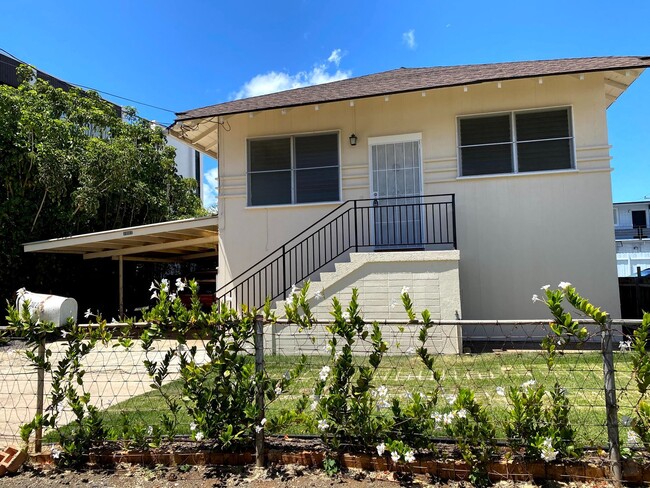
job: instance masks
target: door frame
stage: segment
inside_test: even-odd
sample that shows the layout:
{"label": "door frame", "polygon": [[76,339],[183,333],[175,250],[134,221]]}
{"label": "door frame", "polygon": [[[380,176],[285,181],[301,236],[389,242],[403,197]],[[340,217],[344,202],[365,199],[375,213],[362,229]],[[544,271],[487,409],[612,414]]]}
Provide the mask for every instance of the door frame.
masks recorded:
{"label": "door frame", "polygon": [[[410,133],[373,137],[368,137],[368,157],[369,179],[369,199],[381,198],[375,196],[372,159],[372,146],[377,145],[381,145],[395,143],[414,142],[418,142],[419,152],[419,193],[407,196],[405,195],[399,196],[407,198],[410,197],[423,196],[424,180],[424,171],[423,169],[424,163],[422,155],[423,154],[422,141],[422,132]],[[391,246],[379,246],[375,245],[375,249],[389,250]],[[372,227],[374,230],[374,215],[372,212]],[[422,226],[424,230],[424,222],[421,222]],[[392,246],[398,248],[401,246]]]}

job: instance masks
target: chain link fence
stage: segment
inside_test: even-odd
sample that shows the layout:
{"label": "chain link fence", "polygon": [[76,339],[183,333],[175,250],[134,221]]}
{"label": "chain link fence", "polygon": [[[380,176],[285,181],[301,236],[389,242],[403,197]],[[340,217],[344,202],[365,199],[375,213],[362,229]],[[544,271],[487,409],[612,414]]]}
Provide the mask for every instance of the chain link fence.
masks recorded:
{"label": "chain link fence", "polygon": [[[548,321],[448,321],[437,324],[425,345],[435,356],[435,368],[441,372],[438,406],[441,414],[447,412],[446,402],[464,388],[472,390],[477,401],[485,407],[495,425],[497,440],[506,442],[504,426],[511,407],[505,394],[511,387],[520,388],[524,385],[540,385],[551,391],[557,383],[570,401],[569,418],[579,447],[608,447],[608,432],[603,361],[600,333],[591,325],[591,338],[580,347],[571,343],[560,345],[553,368],[547,366],[548,353],[539,346],[549,332]],[[160,393],[151,388],[151,380],[144,365],[146,359],[159,361],[167,351],[178,347],[177,341],[171,338],[155,341],[153,350],[145,353],[136,339],[128,350],[115,341],[96,346],[84,359],[83,367],[85,371],[82,391],[90,394],[91,404],[102,410],[102,418],[111,438],[118,439],[124,422],[146,428],[158,423],[167,406]],[[273,377],[281,377],[306,355],[304,370],[276,400],[267,406],[266,417],[293,408],[304,397],[311,397],[320,374],[332,360],[327,324],[318,324],[311,329],[299,330],[297,326],[283,322],[264,325],[264,360],[266,371]],[[432,396],[438,384],[416,352],[421,345],[418,338],[419,324],[391,321],[379,325],[388,348],[372,380],[374,390],[385,396],[387,407],[394,398],[406,403],[415,393]],[[0,348],[0,436],[4,442],[19,442],[19,426],[35,418],[39,401],[38,371],[26,357],[24,341],[12,340]],[[615,386],[621,440],[627,439],[629,424],[640,396],[634,383],[627,335],[638,322],[616,320],[613,324]],[[182,401],[183,389],[178,358],[171,365],[163,392]],[[313,422],[289,426],[273,434],[316,435],[320,433]],[[66,342],[62,340],[45,344],[53,366],[61,359]],[[355,364],[367,364],[369,347],[362,340],[354,345]],[[181,408],[178,435],[189,435],[192,418]],[[51,373],[46,373],[42,382],[43,408],[47,410],[51,381]],[[189,341],[185,347],[197,347],[199,364],[206,344],[198,339]],[[69,422],[74,416],[64,405],[59,423]],[[46,444],[55,441],[46,430],[43,440]],[[251,344],[250,362],[254,362],[254,351]]]}

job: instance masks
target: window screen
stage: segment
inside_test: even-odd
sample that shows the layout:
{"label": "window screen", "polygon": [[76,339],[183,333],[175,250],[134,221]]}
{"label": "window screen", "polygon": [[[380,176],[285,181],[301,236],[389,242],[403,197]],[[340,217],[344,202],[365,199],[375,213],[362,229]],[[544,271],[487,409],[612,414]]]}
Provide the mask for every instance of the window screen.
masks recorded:
{"label": "window screen", "polygon": [[569,169],[573,167],[573,139],[570,128],[570,110],[564,108],[551,110],[518,112],[488,116],[462,118],[459,122],[460,142],[459,148],[461,172],[461,176],[543,171]]}
{"label": "window screen", "polygon": [[249,142],[249,204],[253,206],[338,201],[340,198],[338,133],[296,136],[273,139],[255,140]]}

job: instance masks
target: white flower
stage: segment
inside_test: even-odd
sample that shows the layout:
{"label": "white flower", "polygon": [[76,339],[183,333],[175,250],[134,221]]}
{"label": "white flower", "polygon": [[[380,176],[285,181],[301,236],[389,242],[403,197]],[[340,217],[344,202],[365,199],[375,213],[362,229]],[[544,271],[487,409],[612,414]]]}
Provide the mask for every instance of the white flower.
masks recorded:
{"label": "white flower", "polygon": [[276,396],[280,395],[282,392],[282,388],[279,386],[277,386],[274,391]]}
{"label": "white flower", "polygon": [[403,286],[402,290],[401,291],[400,295],[408,294],[410,288],[406,286]]}
{"label": "white flower", "polygon": [[324,289],[321,289],[321,290],[316,293],[315,292],[314,299],[319,300],[323,299],[324,295]]}
{"label": "white flower", "polygon": [[442,414],[438,412],[435,412],[431,414],[431,418],[435,421],[436,424],[440,424],[443,420],[443,416]]}
{"label": "white flower", "polygon": [[119,322],[113,317],[111,321],[111,324],[116,324]]}
{"label": "white flower", "polygon": [[447,413],[443,414],[442,419],[443,423],[446,425],[450,425],[453,421],[454,417],[454,413],[452,412]]}
{"label": "white flower", "polygon": [[163,278],[160,283],[160,287],[161,291],[165,291],[166,293],[169,289],[169,280],[165,278]]}
{"label": "white flower", "polygon": [[184,290],[186,286],[186,284],[180,277],[176,279],[175,284],[176,287],[179,292]]}
{"label": "white flower", "polygon": [[331,352],[333,348],[332,344],[328,342],[325,346],[325,351],[329,353]]}
{"label": "white flower", "polygon": [[84,317],[86,318],[90,318],[88,317],[93,316],[93,314],[90,308],[84,313]]}
{"label": "white flower", "polygon": [[403,395],[406,399],[411,400],[412,400],[413,396],[413,394],[412,393],[407,391]]}
{"label": "white flower", "polygon": [[547,291],[550,289],[550,285],[549,284],[542,286],[540,289],[540,290]]}
{"label": "white flower", "polygon": [[408,450],[404,455],[404,459],[407,463],[411,463],[415,461],[415,456],[413,452],[414,451]]}
{"label": "white flower", "polygon": [[191,422],[190,425],[190,427],[191,431],[195,431],[198,426],[195,422]]}
{"label": "white flower", "polygon": [[318,401],[315,400],[311,403],[310,408],[313,411],[315,411],[318,406]]}
{"label": "white flower", "polygon": [[259,425],[258,425],[254,427],[256,428],[255,429],[256,433],[258,433],[262,431],[263,430],[263,426]]}
{"label": "white flower", "polygon": [[500,396],[505,396],[506,394],[504,387],[503,387],[500,386],[496,388],[496,393]]}
{"label": "white flower", "polygon": [[627,442],[630,447],[640,447],[640,440],[638,435],[632,430],[628,430],[627,433]]}
{"label": "white flower", "polygon": [[64,338],[68,335],[68,331],[62,329],[61,332],[62,337]]}
{"label": "white flower", "polygon": [[319,374],[319,377],[321,381],[326,381],[331,370],[329,366],[324,366],[321,370]]}
{"label": "white flower", "polygon": [[466,418],[467,416],[467,412],[465,409],[461,409],[457,411],[456,414],[459,418]]}
{"label": "white flower", "polygon": [[298,289],[295,284],[292,284],[291,290],[289,294],[289,298],[293,298],[293,296],[297,294],[298,290]]}
{"label": "white flower", "polygon": [[539,295],[535,294],[532,297],[532,301],[533,303],[539,301],[543,301],[537,296]]}
{"label": "white flower", "polygon": [[51,453],[52,458],[55,459],[59,459],[62,453],[62,451],[56,448],[52,448]]}
{"label": "white flower", "polygon": [[203,440],[204,439],[204,435],[202,431],[201,433],[200,431],[195,434],[195,440],[199,442]]}
{"label": "white flower", "polygon": [[232,302],[232,296],[231,294],[227,294],[224,298],[224,301],[229,303]]}
{"label": "white flower", "polygon": [[522,388],[527,390],[528,389],[532,387],[536,384],[536,381],[532,379],[531,380],[524,382],[521,386]]}
{"label": "white flower", "polygon": [[569,282],[565,282],[563,281],[558,284],[558,288],[559,288],[566,291],[568,288],[572,286],[573,285]]}
{"label": "white flower", "polygon": [[394,462],[398,462],[400,458],[400,454],[398,452],[394,451],[391,454],[391,458],[393,461]]}
{"label": "white flower", "polygon": [[385,447],[385,443],[382,442],[382,443],[376,446],[376,449],[379,456],[381,456],[384,454],[386,446]]}
{"label": "white flower", "polygon": [[170,301],[174,301],[176,298],[178,296],[174,293],[169,294],[169,297],[168,297]]}
{"label": "white flower", "polygon": [[334,356],[335,360],[337,360],[343,355],[343,351],[337,351]]}
{"label": "white flower", "polygon": [[628,341],[620,341],[619,344],[619,349],[621,352],[630,351],[632,346],[632,341],[630,340],[626,340]]}
{"label": "white flower", "polygon": [[153,436],[153,427],[150,425],[147,430],[147,435],[151,436],[152,434]]}
{"label": "white flower", "polygon": [[342,314],[343,317],[346,321],[350,319],[350,315],[349,311],[344,311]]}
{"label": "white flower", "polygon": [[457,397],[457,395],[453,394],[447,394],[443,396],[449,405],[453,404],[456,401]]}
{"label": "white flower", "polygon": [[318,429],[322,431],[324,431],[328,429],[329,427],[329,425],[327,421],[323,419],[318,421]]}
{"label": "white flower", "polygon": [[[24,287],[22,287],[18,289],[16,293],[18,297],[24,297],[24,296],[27,292],[26,288]],[[53,451],[54,453],[54,450]]]}
{"label": "white flower", "polygon": [[154,299],[158,299],[158,292],[156,291],[154,291],[151,296],[152,301]]}
{"label": "white flower", "polygon": [[552,438],[548,437],[543,441],[543,447],[547,449],[549,449],[553,447],[552,442]]}
{"label": "white flower", "polygon": [[152,282],[150,286],[149,291],[152,291],[156,289],[156,286],[155,282]]}
{"label": "white flower", "polygon": [[557,458],[558,452],[559,451],[554,450],[551,448],[549,449],[543,449],[541,453],[541,457],[544,461],[548,462],[553,461]]}

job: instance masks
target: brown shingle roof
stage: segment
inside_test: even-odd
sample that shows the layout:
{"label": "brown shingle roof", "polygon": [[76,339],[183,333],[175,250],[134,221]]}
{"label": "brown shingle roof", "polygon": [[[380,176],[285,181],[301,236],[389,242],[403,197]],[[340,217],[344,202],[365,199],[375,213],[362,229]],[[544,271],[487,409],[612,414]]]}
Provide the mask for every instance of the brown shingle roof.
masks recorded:
{"label": "brown shingle roof", "polygon": [[489,81],[611,70],[642,68],[650,66],[650,56],[626,56],[624,57],[602,57],[514,62],[489,64],[420,68],[404,68],[333,82],[232,101],[177,113],[177,122],[208,117],[329,102],[437,88],[474,84]]}

